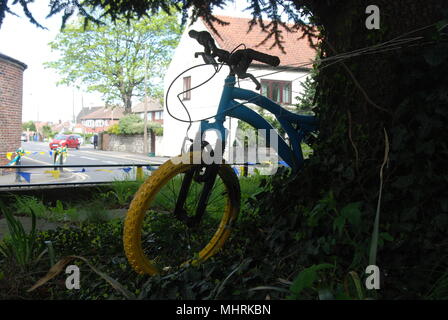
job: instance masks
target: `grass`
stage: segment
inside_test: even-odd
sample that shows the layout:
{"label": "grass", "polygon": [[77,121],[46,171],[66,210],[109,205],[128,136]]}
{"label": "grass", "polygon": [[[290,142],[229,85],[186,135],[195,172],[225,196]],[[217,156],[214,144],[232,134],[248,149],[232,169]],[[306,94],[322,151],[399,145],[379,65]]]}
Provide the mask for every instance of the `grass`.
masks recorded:
{"label": "grass", "polygon": [[35,212],[31,209],[32,225],[30,232],[26,232],[20,221],[14,218],[13,214],[8,210],[1,209],[7,220],[9,233],[0,243],[0,254],[6,258],[15,260],[17,265],[24,270],[32,264],[43,251],[42,245],[37,241],[36,218]]}
{"label": "grass", "polygon": [[[182,183],[183,175],[178,175],[169,181],[161,190],[157,195],[153,203],[152,208],[155,209],[167,210],[168,211],[174,207],[178,192]],[[260,189],[260,183],[265,177],[257,174],[239,178],[242,204],[244,204],[245,200],[257,193]],[[218,178],[216,181],[209,199],[207,208],[210,213],[216,212],[220,212],[223,207],[224,207],[226,199],[225,194],[225,187],[221,179]],[[194,182],[187,197],[186,203],[188,208],[196,207],[197,201],[202,190],[200,185]],[[220,218],[220,216],[216,216],[216,218]]]}
{"label": "grass", "polygon": [[29,216],[35,215],[37,219],[42,219],[53,222],[58,222],[77,221],[77,209],[66,204],[64,205],[61,200],[56,200],[55,206],[49,206],[44,204],[42,200],[32,196],[20,196],[14,195],[15,201],[13,206],[17,214],[21,214]]}
{"label": "grass", "polygon": [[113,188],[102,196],[104,199],[112,201],[122,207],[127,206],[140,186],[144,181],[122,180],[118,180],[113,182],[111,186]]}

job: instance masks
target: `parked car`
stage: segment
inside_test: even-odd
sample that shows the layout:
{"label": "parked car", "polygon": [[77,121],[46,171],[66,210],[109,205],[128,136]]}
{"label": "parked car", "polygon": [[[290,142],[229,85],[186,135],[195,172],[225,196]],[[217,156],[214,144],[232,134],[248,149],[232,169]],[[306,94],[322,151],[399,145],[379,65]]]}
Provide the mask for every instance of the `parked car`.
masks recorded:
{"label": "parked car", "polygon": [[22,142],[26,142],[27,140],[27,134],[26,133],[22,133],[21,136],[21,140]]}
{"label": "parked car", "polygon": [[80,143],[78,139],[75,135],[67,135],[59,134],[54,137],[49,144],[50,148],[52,150],[59,147],[67,146],[67,148],[74,148],[79,149]]}

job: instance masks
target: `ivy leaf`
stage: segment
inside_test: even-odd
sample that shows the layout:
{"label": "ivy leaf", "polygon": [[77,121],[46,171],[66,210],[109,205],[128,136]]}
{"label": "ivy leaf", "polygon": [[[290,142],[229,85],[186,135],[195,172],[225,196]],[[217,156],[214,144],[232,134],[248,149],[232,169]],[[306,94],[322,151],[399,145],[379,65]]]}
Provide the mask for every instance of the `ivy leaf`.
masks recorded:
{"label": "ivy leaf", "polygon": [[294,281],[289,290],[293,293],[293,298],[298,296],[304,289],[312,287],[313,283],[317,280],[318,276],[317,271],[325,269],[333,268],[333,265],[329,264],[320,264],[318,265],[314,265],[301,271]]}
{"label": "ivy leaf", "polygon": [[379,235],[381,239],[388,241],[393,241],[394,239],[389,233],[385,232],[381,232]]}
{"label": "ivy leaf", "polygon": [[338,233],[341,234],[344,226],[345,224],[345,220],[346,220],[344,216],[338,216],[334,221],[333,226],[333,230],[338,230]]}
{"label": "ivy leaf", "polygon": [[341,216],[345,217],[354,227],[359,226],[359,225],[361,221],[361,212],[360,208],[361,206],[361,202],[352,202],[354,203],[350,203],[341,210]]}

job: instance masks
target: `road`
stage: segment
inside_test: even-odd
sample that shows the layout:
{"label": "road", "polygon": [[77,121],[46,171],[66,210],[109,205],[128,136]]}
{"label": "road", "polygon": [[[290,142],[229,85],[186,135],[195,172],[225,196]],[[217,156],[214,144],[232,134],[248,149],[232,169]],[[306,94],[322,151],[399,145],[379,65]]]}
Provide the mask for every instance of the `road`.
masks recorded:
{"label": "road", "polygon": [[[79,150],[69,148],[67,160],[64,164],[69,165],[79,165],[79,168],[64,168],[60,174],[44,171],[53,171],[53,168],[27,169],[29,168],[21,169],[22,172],[29,173],[30,184],[43,183],[80,182],[96,182],[111,181],[128,178],[135,179],[135,167],[127,166],[133,164],[159,164],[164,162],[169,158],[157,157],[150,157],[140,154],[95,150],[92,145],[81,145]],[[22,165],[52,165],[53,161],[48,144],[43,142],[22,142],[22,147],[25,151],[33,153],[22,157]],[[16,175],[12,172],[0,176],[0,185],[13,184],[28,184],[21,176],[21,182],[16,182]],[[102,167],[103,165],[127,165],[120,167]],[[98,167],[82,167],[85,165],[98,165]],[[149,173],[148,168],[144,167],[144,172]]]}

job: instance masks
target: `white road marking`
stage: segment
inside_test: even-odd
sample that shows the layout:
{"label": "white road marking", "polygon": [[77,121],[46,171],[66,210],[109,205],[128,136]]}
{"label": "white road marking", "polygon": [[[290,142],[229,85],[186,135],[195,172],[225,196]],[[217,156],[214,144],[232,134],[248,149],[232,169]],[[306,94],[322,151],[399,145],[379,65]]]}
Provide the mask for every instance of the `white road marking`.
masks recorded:
{"label": "white road marking", "polygon": [[105,154],[103,155],[98,153],[98,152],[83,151],[81,152],[92,154],[99,156],[106,157],[110,157],[122,159],[127,160],[131,160],[136,161],[145,162],[149,160],[148,158],[135,158],[128,156],[121,156]]}
{"label": "white road marking", "polygon": [[99,161],[99,159],[95,158],[86,157],[84,156],[80,156],[80,158],[87,159],[88,160]]}
{"label": "white road marking", "polygon": [[53,163],[46,162],[30,158],[26,156],[23,156],[23,158],[28,159],[28,160],[36,162],[47,165],[52,165]]}

